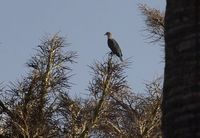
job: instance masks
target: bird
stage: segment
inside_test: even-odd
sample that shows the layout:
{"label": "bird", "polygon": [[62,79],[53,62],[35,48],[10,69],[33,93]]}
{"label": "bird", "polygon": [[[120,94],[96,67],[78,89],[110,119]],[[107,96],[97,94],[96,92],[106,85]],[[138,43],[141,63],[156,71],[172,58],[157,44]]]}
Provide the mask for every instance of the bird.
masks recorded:
{"label": "bird", "polygon": [[107,42],[108,46],[111,50],[111,52],[112,50],[111,55],[113,54],[117,55],[120,59],[122,62],[123,60],[122,55],[123,57],[122,52],[119,46],[119,45],[116,40],[112,38],[112,33],[110,32],[105,32],[107,33],[103,34],[107,36]]}

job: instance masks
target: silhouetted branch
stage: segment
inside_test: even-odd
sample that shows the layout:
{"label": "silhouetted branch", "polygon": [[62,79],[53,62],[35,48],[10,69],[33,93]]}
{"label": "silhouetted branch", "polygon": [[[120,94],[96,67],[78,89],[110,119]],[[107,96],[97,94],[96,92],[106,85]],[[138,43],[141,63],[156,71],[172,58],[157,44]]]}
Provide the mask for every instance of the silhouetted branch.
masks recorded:
{"label": "silhouetted branch", "polygon": [[160,11],[154,8],[152,8],[144,4],[139,4],[139,8],[142,13],[145,17],[146,29],[144,29],[148,32],[147,37],[149,39],[151,39],[151,42],[164,41],[164,13],[163,13]]}

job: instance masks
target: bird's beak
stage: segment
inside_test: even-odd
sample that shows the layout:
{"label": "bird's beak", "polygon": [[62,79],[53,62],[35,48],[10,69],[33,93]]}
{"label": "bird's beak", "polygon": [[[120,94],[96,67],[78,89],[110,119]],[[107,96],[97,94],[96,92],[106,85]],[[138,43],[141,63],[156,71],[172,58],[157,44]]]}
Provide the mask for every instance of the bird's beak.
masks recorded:
{"label": "bird's beak", "polygon": [[106,33],[103,35],[108,35]]}

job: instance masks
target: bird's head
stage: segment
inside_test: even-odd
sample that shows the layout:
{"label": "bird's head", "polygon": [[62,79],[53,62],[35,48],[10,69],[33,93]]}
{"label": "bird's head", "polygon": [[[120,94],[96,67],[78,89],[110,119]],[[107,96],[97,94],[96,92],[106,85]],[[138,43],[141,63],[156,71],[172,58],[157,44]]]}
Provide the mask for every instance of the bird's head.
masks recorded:
{"label": "bird's head", "polygon": [[111,32],[107,32],[103,35],[105,35],[109,38],[111,38],[112,35]]}

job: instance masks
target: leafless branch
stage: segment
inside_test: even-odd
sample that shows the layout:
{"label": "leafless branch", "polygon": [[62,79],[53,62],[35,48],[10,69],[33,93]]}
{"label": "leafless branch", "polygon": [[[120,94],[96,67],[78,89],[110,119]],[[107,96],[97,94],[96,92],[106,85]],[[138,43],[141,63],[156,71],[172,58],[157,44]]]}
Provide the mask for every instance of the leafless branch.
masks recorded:
{"label": "leafless branch", "polygon": [[156,42],[160,41],[163,42],[164,40],[164,13],[159,10],[150,7],[145,4],[139,4],[139,6],[138,6],[142,14],[144,15],[145,19],[146,27],[145,31],[147,31],[148,32],[147,37],[147,38],[152,40],[149,42]]}

